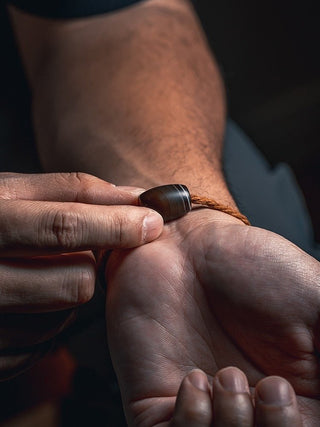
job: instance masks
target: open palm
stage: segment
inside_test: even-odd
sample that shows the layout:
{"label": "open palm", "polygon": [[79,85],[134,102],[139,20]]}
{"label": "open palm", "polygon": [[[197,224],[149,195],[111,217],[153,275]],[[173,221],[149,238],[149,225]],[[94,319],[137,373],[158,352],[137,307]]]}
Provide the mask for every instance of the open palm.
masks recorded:
{"label": "open palm", "polygon": [[280,375],[289,380],[298,394],[305,425],[313,425],[320,412],[320,404],[316,398],[320,392],[320,373],[316,353],[320,299],[319,279],[320,275],[319,263],[292,244],[279,236],[261,229],[243,226],[239,221],[219,212],[203,210],[190,214],[166,227],[162,236],[156,241],[133,250],[114,253],[108,267],[107,325],[111,352],[118,377],[129,424],[151,426],[170,420],[181,380],[192,368],[200,368],[211,378],[222,367],[233,365],[243,370],[248,378],[250,386],[254,386],[258,380],[268,375]]}

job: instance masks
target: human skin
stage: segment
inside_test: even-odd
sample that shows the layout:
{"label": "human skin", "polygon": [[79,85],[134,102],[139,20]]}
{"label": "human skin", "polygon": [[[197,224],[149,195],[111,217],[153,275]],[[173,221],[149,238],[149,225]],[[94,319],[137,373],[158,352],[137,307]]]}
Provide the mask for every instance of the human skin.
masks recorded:
{"label": "human skin", "polygon": [[[52,21],[29,16],[12,8],[13,20],[33,94],[35,127],[42,164],[46,170],[82,170],[121,185],[134,185],[145,188],[168,183],[179,182],[188,186],[192,192],[213,197],[220,202],[236,208],[223,177],[221,159],[225,117],[224,89],[218,68],[209,50],[200,27],[188,2],[180,0],[149,0],[113,14],[71,21]],[[168,226],[159,240],[133,252],[114,253],[109,268],[110,291],[108,302],[114,317],[108,319],[110,341],[129,419],[137,413],[139,405],[150,408],[152,416],[159,419],[172,412],[179,385],[190,368],[199,367],[212,377],[221,365],[236,364],[244,371],[252,385],[264,376],[278,373],[293,381],[298,393],[314,397],[318,374],[315,360],[302,372],[303,362],[291,365],[290,376],[286,370],[285,349],[279,349],[276,367],[263,365],[266,349],[275,346],[267,326],[272,318],[276,322],[283,309],[275,300],[285,302],[284,294],[272,300],[274,311],[260,317],[258,312],[247,319],[229,316],[221,311],[225,304],[216,307],[210,296],[210,306],[206,305],[207,293],[215,288],[216,280],[211,285],[200,272],[212,273],[212,262],[204,254],[215,255],[218,249],[224,256],[224,268],[217,280],[233,271],[230,259],[236,260],[239,255],[246,268],[239,268],[236,273],[244,273],[240,284],[254,277],[261,284],[248,300],[248,305],[264,297],[265,284],[271,282],[277,288],[281,285],[274,279],[287,276],[303,284],[315,301],[315,271],[303,281],[295,257],[316,269],[317,263],[281,239],[262,230],[250,229],[228,216],[202,209]],[[155,330],[154,342],[148,332],[150,326],[144,315],[150,310],[150,323],[156,327],[151,316],[166,315],[159,320],[167,324],[169,320],[179,328],[172,331],[178,338],[188,340],[191,349],[178,346],[176,340],[165,340],[164,365],[158,364],[157,347],[166,329]],[[265,337],[264,347],[257,346],[257,338],[248,326],[236,333],[237,339],[252,343],[238,350],[232,339],[233,322],[228,323],[228,330],[221,331],[221,319],[236,319],[235,327],[247,321],[259,326]],[[124,335],[120,348],[115,343],[116,319],[129,318],[138,299],[137,315],[119,333]],[[200,335],[189,331],[195,324],[201,333],[211,324],[218,336],[207,349]],[[185,289],[198,295],[201,302],[190,300],[188,317],[182,312],[179,297]],[[229,282],[230,296],[221,294],[220,300],[229,298],[237,309],[238,300],[245,306],[238,293],[238,278]],[[297,315],[302,331],[306,331],[305,320],[311,313],[307,304],[300,304]],[[287,333],[290,345],[294,340],[293,326],[280,316],[279,329]],[[247,352],[251,353],[253,343],[259,351],[255,354],[263,366],[259,369],[247,361]],[[154,402],[144,400],[145,395],[152,395],[154,387],[161,399]],[[271,259],[282,259],[278,270],[274,267],[272,276],[267,266],[272,267]],[[286,287],[287,296],[300,301],[301,289],[292,295]],[[305,371],[310,389],[300,387]],[[313,417],[317,407],[317,401],[310,400]],[[312,354],[313,350],[309,340],[304,354]],[[171,398],[169,404],[161,405],[169,391]],[[129,406],[130,398],[137,399],[136,407]],[[202,321],[198,305],[208,317]],[[270,241],[270,252],[265,249],[265,240]],[[293,343],[293,353],[303,345]],[[148,360],[157,369],[148,369]],[[134,350],[128,355],[129,344]],[[131,371],[137,366],[138,375]],[[172,268],[167,271],[168,259]],[[249,261],[258,269],[252,270]],[[195,362],[189,360],[190,351]],[[128,377],[130,382],[125,393]]]}
{"label": "human skin", "polygon": [[187,2],[179,0],[152,0],[139,3],[135,6],[116,13],[71,21],[58,21],[36,18],[13,9],[13,20],[33,94],[34,120],[41,162],[45,170],[82,170],[119,185],[131,185],[146,188],[167,183],[180,182],[188,186],[192,192],[215,196],[220,202],[236,207],[226,185],[222,171],[221,158],[225,118],[224,88],[219,71],[206,43],[204,36],[192,10]]}
{"label": "human skin", "polygon": [[[198,369],[191,371],[183,380],[179,390],[175,406],[174,414],[170,423],[170,427],[182,427],[187,425],[191,427],[224,427],[228,426],[247,427],[302,427],[302,422],[295,393],[292,387],[285,379],[275,376],[266,377],[257,383],[254,392],[250,390],[246,375],[236,367],[228,367],[219,370],[212,380],[212,387],[209,383],[208,379],[204,372]],[[159,424],[163,426],[169,423]]]}
{"label": "human skin", "polygon": [[10,173],[0,173],[0,314],[0,379],[5,379],[20,372],[31,365],[51,346],[50,341],[70,324],[75,315],[74,308],[89,301],[93,295],[96,276],[96,263],[92,250],[98,251],[107,248],[131,248],[145,243],[158,236],[162,229],[162,218],[152,210],[137,208],[137,189],[133,187],[117,187],[95,177],[84,174],[69,173],[41,174],[30,175]]}
{"label": "human skin", "polygon": [[[206,210],[194,212],[167,226],[159,239],[141,248],[113,254],[108,266],[107,325],[111,354],[118,377],[128,422],[131,426],[167,426],[174,412],[175,401],[181,381],[192,369],[199,368],[212,380],[219,369],[229,366],[238,366],[247,376],[250,387],[254,387],[264,377],[275,375],[285,378],[294,386],[304,427],[319,425],[320,409],[319,395],[320,387],[319,363],[317,355],[319,334],[320,295],[319,290],[320,263],[280,236],[262,229],[246,226],[226,214]],[[238,426],[251,425],[246,417]],[[298,417],[294,423],[278,425],[300,425]],[[198,226],[194,226],[194,216],[198,216]],[[202,406],[204,417],[206,412]]]}

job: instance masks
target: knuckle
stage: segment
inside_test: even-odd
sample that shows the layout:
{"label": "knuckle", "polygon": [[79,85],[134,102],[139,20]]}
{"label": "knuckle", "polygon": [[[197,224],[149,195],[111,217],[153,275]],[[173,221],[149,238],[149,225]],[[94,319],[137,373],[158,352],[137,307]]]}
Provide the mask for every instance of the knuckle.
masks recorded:
{"label": "knuckle", "polygon": [[[49,216],[48,224],[44,229],[50,235],[49,240],[54,240],[54,244],[62,248],[71,250],[76,248],[82,240],[83,232],[84,227],[81,225],[81,221],[78,212],[74,209],[67,210],[60,210],[55,212]],[[40,231],[41,234],[41,228]]]}
{"label": "knuckle", "polygon": [[109,231],[110,240],[110,244],[118,248],[122,248],[126,247],[134,242],[133,230],[133,226],[130,227],[128,218],[124,215],[118,215],[114,216],[110,222]]}
{"label": "knuckle", "polygon": [[59,172],[55,174],[58,181],[60,182],[61,180],[65,183],[66,182],[70,185],[75,184],[77,185],[82,183],[85,179],[86,174],[85,173],[77,172]]}
{"label": "knuckle", "polygon": [[15,173],[5,172],[0,174],[0,189],[1,187],[0,195],[0,199],[3,200],[13,200],[17,199],[17,187],[22,184],[20,183],[22,175]]}
{"label": "knuckle", "polygon": [[60,173],[59,178],[63,180],[64,185],[66,180],[69,188],[73,189],[74,193],[74,200],[77,202],[90,201],[94,199],[94,189],[98,182],[100,182],[100,179],[92,175],[81,172],[72,172],[68,173]]}
{"label": "knuckle", "polygon": [[77,183],[82,184],[84,182],[85,182],[87,175],[85,173],[79,172],[71,172],[70,174],[70,178],[76,182],[79,182]]}
{"label": "knuckle", "polygon": [[92,175],[81,172],[70,172],[66,173],[59,173],[60,177],[62,177],[64,181],[67,181],[68,185],[74,186],[77,188],[87,188],[87,186],[92,185],[92,183],[98,179]]}
{"label": "knuckle", "polygon": [[82,172],[62,172],[56,174],[56,178],[58,182],[58,184],[68,185],[69,187],[73,188],[78,191],[81,191],[81,189],[86,188],[91,183],[94,178],[93,176]]}

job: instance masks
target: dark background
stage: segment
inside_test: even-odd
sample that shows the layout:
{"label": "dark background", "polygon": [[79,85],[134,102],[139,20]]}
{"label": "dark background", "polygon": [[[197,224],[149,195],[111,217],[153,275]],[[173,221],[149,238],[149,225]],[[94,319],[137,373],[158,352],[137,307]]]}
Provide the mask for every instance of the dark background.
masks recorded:
{"label": "dark background", "polygon": [[315,229],[317,240],[320,241],[320,205],[319,201],[320,189],[320,107],[319,14],[316,10],[316,1],[290,2],[273,0],[266,2],[227,0],[219,2],[207,0],[192,1],[197,9],[208,38],[222,69],[227,89],[230,116],[239,124],[254,141],[272,164],[284,161],[290,164],[294,171],[305,196]]}

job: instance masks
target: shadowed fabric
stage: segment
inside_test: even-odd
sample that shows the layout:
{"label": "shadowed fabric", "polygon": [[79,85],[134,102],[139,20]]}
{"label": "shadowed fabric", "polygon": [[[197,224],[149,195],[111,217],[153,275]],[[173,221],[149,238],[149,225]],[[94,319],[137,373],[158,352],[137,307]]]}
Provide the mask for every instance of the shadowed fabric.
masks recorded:
{"label": "shadowed fabric", "polygon": [[291,241],[316,258],[320,260],[320,246],[316,243],[311,222],[303,196],[298,186],[291,168],[286,163],[280,163],[276,167],[272,167],[249,138],[233,121],[229,120],[226,129],[223,162],[224,171],[229,189],[240,211],[249,218],[251,225],[263,228],[279,234]]}

